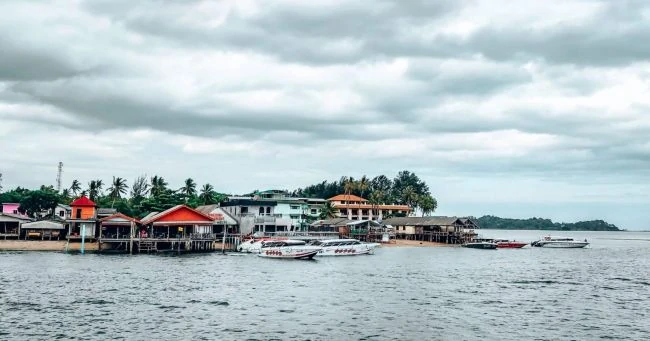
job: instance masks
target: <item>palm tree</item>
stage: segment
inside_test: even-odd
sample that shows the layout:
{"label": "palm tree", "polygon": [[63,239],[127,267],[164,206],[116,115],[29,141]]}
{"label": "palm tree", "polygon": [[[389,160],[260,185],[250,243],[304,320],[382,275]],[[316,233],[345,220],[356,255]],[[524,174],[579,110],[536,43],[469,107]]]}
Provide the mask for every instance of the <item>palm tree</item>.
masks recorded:
{"label": "palm tree", "polygon": [[138,177],[134,180],[131,190],[131,197],[138,202],[148,194],[149,190],[149,185],[147,181],[147,176],[143,175]]}
{"label": "palm tree", "polygon": [[401,192],[402,201],[407,205],[415,210],[416,206],[417,208],[418,195],[412,186],[408,186]]}
{"label": "palm tree", "polygon": [[125,179],[120,177],[113,177],[112,185],[109,189],[109,197],[113,198],[111,208],[113,208],[116,199],[120,199],[122,195],[127,193],[127,187],[128,189],[127,183]]}
{"label": "palm tree", "polygon": [[437,200],[431,196],[429,195],[423,195],[418,198],[418,205],[420,208],[422,212],[422,216],[428,215],[435,211],[437,207]]}
{"label": "palm tree", "polygon": [[380,215],[377,211],[377,206],[381,204],[382,204],[385,195],[383,191],[379,190],[372,192],[369,198],[369,201],[372,206],[373,214],[374,215]]}
{"label": "palm tree", "polygon": [[61,197],[64,202],[67,203],[70,198],[70,190],[68,189],[63,189],[61,193]]}
{"label": "palm tree", "polygon": [[348,215],[350,215],[349,208],[350,200],[350,196],[353,191],[357,188],[357,184],[352,177],[347,177],[345,180],[344,184],[344,188],[346,199],[346,208],[348,212]]}
{"label": "palm tree", "polygon": [[[369,179],[365,176],[367,175],[363,175],[361,179],[357,181],[356,185],[356,189],[361,192],[360,193],[360,197],[364,199],[364,192],[368,189],[370,184]],[[361,210],[361,206],[362,202],[360,200],[359,202],[359,210]]]}
{"label": "palm tree", "polygon": [[321,212],[319,218],[322,219],[335,218],[337,215],[338,210],[335,208],[331,202],[327,201],[321,209]]}
{"label": "palm tree", "polygon": [[214,188],[211,184],[206,184],[202,186],[201,191],[199,198],[204,205],[210,204],[214,202],[215,201]]}
{"label": "palm tree", "polygon": [[91,182],[90,180],[88,191],[90,200],[95,201],[101,194],[101,193],[103,186],[103,181],[101,180],[92,180]]}
{"label": "palm tree", "polygon": [[151,196],[155,197],[161,194],[168,188],[165,187],[169,184],[163,179],[165,178],[156,175],[151,178],[151,187],[150,192]]}
{"label": "palm tree", "polygon": [[185,197],[185,199],[186,203],[188,199],[193,197],[197,194],[195,181],[191,178],[185,179],[184,186],[179,189],[179,193],[180,191]]}
{"label": "palm tree", "polygon": [[72,183],[70,187],[70,191],[76,196],[79,191],[81,191],[81,185],[79,181],[75,179]]}

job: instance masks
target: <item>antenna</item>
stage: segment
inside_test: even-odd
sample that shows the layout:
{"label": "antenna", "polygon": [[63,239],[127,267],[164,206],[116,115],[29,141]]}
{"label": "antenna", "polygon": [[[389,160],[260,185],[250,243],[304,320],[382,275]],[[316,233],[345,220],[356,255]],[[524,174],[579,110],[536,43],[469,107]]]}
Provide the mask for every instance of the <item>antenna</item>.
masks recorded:
{"label": "antenna", "polygon": [[61,190],[62,174],[63,170],[63,163],[61,162],[58,163],[57,182],[57,186],[56,188],[59,193]]}

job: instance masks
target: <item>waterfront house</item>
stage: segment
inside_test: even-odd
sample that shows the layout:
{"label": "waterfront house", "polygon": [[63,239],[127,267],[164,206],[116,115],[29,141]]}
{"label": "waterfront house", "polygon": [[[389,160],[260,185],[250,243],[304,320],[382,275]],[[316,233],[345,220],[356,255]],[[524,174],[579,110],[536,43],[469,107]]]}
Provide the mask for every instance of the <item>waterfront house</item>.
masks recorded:
{"label": "waterfront house", "polygon": [[58,240],[62,237],[65,230],[65,226],[61,222],[42,220],[44,221],[37,221],[33,222],[25,223],[21,225],[21,237],[25,239]]}
{"label": "waterfront house", "polygon": [[[96,204],[85,196],[83,196],[73,201],[70,205],[71,209],[71,216],[68,221],[69,225],[69,230],[67,236],[68,240],[81,240],[82,237],[86,239],[96,239],[96,231],[97,215]],[[83,237],[81,233],[85,233]]]}
{"label": "waterfront house", "polygon": [[390,205],[380,204],[376,205],[370,204],[368,200],[352,194],[341,194],[328,199],[327,199],[337,211],[337,215],[340,217],[345,217],[350,220],[381,220],[385,217],[398,216],[408,216],[413,210],[407,205]]}
{"label": "waterfront house", "polygon": [[279,190],[268,190],[255,193],[253,199],[263,201],[273,201],[277,203],[274,209],[274,215],[277,217],[291,220],[291,227],[286,231],[308,231],[309,223],[317,220],[326,201],[326,199],[292,197],[287,191]]}
{"label": "waterfront house", "polygon": [[184,205],[178,205],[162,212],[149,214],[140,221],[147,229],[146,233],[148,238],[161,239],[167,239],[171,238],[180,239],[214,239],[212,230],[214,219],[208,215]]}
{"label": "waterfront house", "polygon": [[229,234],[239,234],[239,225],[237,219],[217,204],[212,205],[205,205],[197,207],[196,210],[213,218],[213,233],[218,234],[223,234],[225,230]]}
{"label": "waterfront house", "polygon": [[1,204],[2,208],[0,212],[0,213],[13,215],[15,216],[19,216],[27,218],[28,216],[19,212],[20,203],[3,203]]}
{"label": "waterfront house", "polygon": [[99,221],[100,228],[99,233],[100,242],[107,240],[129,240],[137,235],[137,227],[141,225],[140,221],[136,219],[120,213],[116,213],[110,216],[102,218]]}
{"label": "waterfront house", "polygon": [[471,218],[464,217],[464,218],[440,216],[434,216],[432,217],[395,217],[384,220],[384,224],[392,226],[395,229],[396,237],[402,239],[445,242],[448,243],[456,243],[474,233],[474,229],[479,227]]}
{"label": "waterfront house", "polygon": [[21,224],[31,221],[28,217],[21,215],[16,215],[8,213],[0,213],[0,239],[18,239],[20,236],[20,230]]}
{"label": "waterfront house", "polygon": [[58,204],[55,209],[54,216],[55,217],[59,219],[66,220],[70,219],[72,214],[72,208],[68,205]]}
{"label": "waterfront house", "polygon": [[293,221],[289,218],[285,218],[280,214],[275,214],[275,209],[278,203],[274,200],[246,197],[230,197],[228,201],[219,204],[226,212],[237,220],[242,235],[255,234],[262,235],[270,233],[289,231],[294,231]]}

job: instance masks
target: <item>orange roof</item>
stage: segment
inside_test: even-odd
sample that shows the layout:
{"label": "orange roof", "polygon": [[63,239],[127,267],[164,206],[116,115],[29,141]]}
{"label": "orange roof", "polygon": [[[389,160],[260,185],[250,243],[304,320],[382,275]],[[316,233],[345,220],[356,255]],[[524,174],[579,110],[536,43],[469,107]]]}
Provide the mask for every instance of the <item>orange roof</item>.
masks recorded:
{"label": "orange roof", "polygon": [[368,200],[355,195],[349,194],[340,194],[328,199],[328,201],[356,201],[367,202]]}
{"label": "orange roof", "polygon": [[96,204],[85,196],[81,196],[81,197],[77,199],[70,204],[70,206],[83,207],[96,207]]}
{"label": "orange roof", "polygon": [[157,222],[183,223],[184,222],[206,222],[213,223],[215,219],[185,205],[178,205],[169,209],[151,216],[145,217],[141,222],[146,225]]}

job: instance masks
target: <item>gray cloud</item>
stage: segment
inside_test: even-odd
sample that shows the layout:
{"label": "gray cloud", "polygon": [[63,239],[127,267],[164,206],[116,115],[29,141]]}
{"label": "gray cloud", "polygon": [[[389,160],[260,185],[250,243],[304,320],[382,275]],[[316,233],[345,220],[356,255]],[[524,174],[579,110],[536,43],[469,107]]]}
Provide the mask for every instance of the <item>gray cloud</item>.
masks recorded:
{"label": "gray cloud", "polygon": [[[436,183],[442,193],[456,193],[452,187],[468,178],[498,183],[505,178],[518,178],[521,189],[533,198],[539,193],[525,186],[530,179],[576,183],[574,190],[591,193],[590,182],[621,184],[621,189],[600,189],[602,196],[623,202],[631,189],[649,181],[650,149],[646,139],[650,132],[648,68],[650,26],[644,16],[650,7],[645,1],[564,1],[560,4],[585,11],[575,14],[561,6],[511,3],[508,12],[484,1],[423,1],[295,2],[286,1],[250,2],[154,1],[138,2],[113,0],[70,3],[5,1],[0,6],[0,143],[17,147],[4,149],[5,184],[32,184],[62,158],[73,176],[83,178],[87,174],[131,176],[165,172],[170,181],[179,181],[188,172],[176,166],[180,162],[203,182],[212,182],[234,192],[272,185],[289,188],[346,174],[393,174],[406,167]],[[566,194],[561,186],[549,189],[540,200],[551,201]],[[455,182],[440,181],[451,174],[462,179]],[[35,140],[24,134],[25,130],[40,138]],[[526,6],[539,6],[539,14]],[[502,200],[520,200],[513,195]]]}

